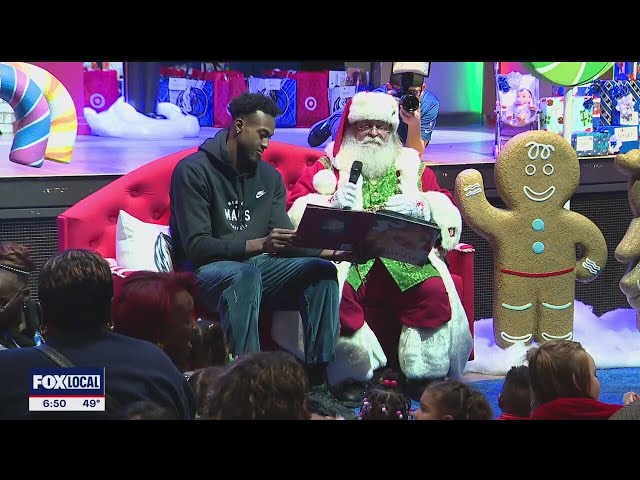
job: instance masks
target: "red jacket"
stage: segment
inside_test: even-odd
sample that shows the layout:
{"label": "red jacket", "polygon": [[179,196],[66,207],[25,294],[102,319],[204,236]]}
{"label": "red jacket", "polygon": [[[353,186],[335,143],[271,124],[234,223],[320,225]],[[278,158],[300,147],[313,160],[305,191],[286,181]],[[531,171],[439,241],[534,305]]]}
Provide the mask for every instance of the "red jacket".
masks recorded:
{"label": "red jacket", "polygon": [[559,398],[543,404],[533,410],[531,416],[531,420],[606,420],[624,406],[622,405],[609,404],[588,398]]}

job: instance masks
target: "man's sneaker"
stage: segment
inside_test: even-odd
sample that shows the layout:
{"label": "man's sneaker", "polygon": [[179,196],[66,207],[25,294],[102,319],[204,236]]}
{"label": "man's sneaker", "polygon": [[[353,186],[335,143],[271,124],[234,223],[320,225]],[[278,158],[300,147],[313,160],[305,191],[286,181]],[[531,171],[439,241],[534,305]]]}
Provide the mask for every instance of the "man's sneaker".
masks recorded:
{"label": "man's sneaker", "polygon": [[308,396],[308,400],[309,410],[313,413],[324,416],[341,417],[347,420],[353,420],[357,419],[357,415],[353,410],[346,407],[335,398],[329,391],[326,385],[312,386]]}
{"label": "man's sneaker", "polygon": [[356,408],[361,406],[367,385],[365,382],[358,382],[352,379],[347,379],[339,384],[331,387],[330,390],[331,394],[344,405],[352,408]]}
{"label": "man's sneaker", "polygon": [[327,118],[314,124],[310,129],[308,137],[308,144],[312,147],[317,147],[324,143],[331,135],[331,127]]}

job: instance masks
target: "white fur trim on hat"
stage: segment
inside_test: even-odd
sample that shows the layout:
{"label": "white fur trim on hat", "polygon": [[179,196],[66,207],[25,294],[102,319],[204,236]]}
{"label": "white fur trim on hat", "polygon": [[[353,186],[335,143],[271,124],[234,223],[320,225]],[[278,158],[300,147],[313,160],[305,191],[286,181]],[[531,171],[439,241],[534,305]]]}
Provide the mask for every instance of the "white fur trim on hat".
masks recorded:
{"label": "white fur trim on hat", "polygon": [[430,62],[394,62],[392,72],[393,74],[406,73],[412,73],[421,75],[428,76],[430,67]]}
{"label": "white fur trim on hat", "polygon": [[390,124],[395,132],[399,123],[399,106],[397,101],[393,96],[380,92],[359,92],[353,98],[349,109],[348,120],[350,124],[364,120],[382,121]]}

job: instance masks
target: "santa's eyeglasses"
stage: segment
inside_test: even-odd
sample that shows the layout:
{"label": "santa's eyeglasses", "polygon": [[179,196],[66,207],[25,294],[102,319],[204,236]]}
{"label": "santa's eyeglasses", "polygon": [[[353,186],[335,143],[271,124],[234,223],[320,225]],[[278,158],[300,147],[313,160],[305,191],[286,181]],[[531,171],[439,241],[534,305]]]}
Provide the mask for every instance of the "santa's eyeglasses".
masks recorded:
{"label": "santa's eyeglasses", "polygon": [[372,132],[374,128],[380,133],[384,134],[388,134],[390,131],[390,127],[385,124],[378,124],[360,123],[356,123],[356,127],[359,132],[366,134]]}

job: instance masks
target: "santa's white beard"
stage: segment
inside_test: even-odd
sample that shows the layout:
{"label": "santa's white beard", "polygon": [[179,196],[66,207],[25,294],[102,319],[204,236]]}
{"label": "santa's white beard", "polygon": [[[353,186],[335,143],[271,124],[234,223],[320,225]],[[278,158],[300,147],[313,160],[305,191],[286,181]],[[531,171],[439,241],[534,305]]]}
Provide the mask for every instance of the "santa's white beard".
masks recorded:
{"label": "santa's white beard", "polygon": [[342,144],[336,159],[342,163],[350,166],[355,161],[361,161],[363,165],[362,172],[365,178],[379,178],[386,174],[394,164],[401,152],[402,146],[396,134],[391,134],[387,142],[378,137],[366,137],[363,142],[358,142],[354,136],[349,134],[345,134]]}

